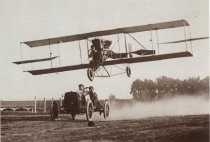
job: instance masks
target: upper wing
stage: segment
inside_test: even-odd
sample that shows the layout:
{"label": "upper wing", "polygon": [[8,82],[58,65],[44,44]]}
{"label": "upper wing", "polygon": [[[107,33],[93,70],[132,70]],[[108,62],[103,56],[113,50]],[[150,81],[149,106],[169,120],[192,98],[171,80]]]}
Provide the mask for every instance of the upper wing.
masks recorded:
{"label": "upper wing", "polygon": [[33,75],[37,75],[46,74],[60,72],[75,70],[88,68],[91,66],[88,64],[82,64],[78,65],[66,66],[54,68],[44,69],[37,70],[25,71],[31,73]]}
{"label": "upper wing", "polygon": [[147,31],[154,30],[165,29],[178,27],[189,26],[189,23],[185,20],[180,20],[176,21],[164,22],[153,24],[144,25],[138,26],[129,27],[113,29],[109,30],[99,31],[82,34],[73,35],[60,37],[45,39],[32,41],[22,42],[24,43],[31,47],[43,46],[46,45],[59,43],[64,42],[69,42],[74,41],[87,39],[93,37],[103,36],[115,34],[124,33],[131,33]]}
{"label": "upper wing", "polygon": [[[138,57],[132,58],[126,58],[114,60],[104,62],[104,66],[117,64],[132,63],[143,62],[159,60],[175,58],[186,57],[191,56],[193,55],[189,52],[179,52],[177,53],[164,54],[156,55],[151,55]],[[52,73],[68,71],[82,69],[89,68],[90,66],[90,64],[81,64],[79,65],[67,66],[55,68],[44,69],[36,70],[26,71],[34,75],[38,75]]]}
{"label": "upper wing", "polygon": [[210,37],[202,37],[200,38],[194,38],[182,40],[173,41],[169,42],[164,42],[159,44],[165,44],[178,43],[190,41],[200,40],[204,39],[208,39]]}
{"label": "upper wing", "polygon": [[58,56],[54,56],[56,57],[47,58],[37,59],[31,60],[27,60],[12,62],[15,64],[24,64],[28,63],[39,62],[52,60],[58,58]]}

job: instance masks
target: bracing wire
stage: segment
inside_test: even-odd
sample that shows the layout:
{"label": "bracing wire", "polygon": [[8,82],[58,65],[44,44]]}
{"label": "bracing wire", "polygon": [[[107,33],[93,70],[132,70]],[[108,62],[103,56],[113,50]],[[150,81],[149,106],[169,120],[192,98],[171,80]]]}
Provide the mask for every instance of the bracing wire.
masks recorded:
{"label": "bracing wire", "polygon": [[147,48],[141,44],[138,40],[129,33],[126,32],[122,30],[119,30],[122,32],[126,34],[127,34],[136,41],[139,45],[145,49]]}

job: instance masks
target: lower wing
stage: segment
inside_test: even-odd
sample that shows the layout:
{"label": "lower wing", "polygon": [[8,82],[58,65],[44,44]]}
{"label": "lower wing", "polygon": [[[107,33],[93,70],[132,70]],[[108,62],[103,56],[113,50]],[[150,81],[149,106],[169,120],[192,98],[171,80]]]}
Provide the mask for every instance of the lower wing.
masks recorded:
{"label": "lower wing", "polygon": [[[132,58],[123,58],[114,60],[106,61],[105,61],[103,65],[105,66],[110,65],[118,64],[133,63],[144,62],[160,60],[176,58],[187,57],[191,56],[193,55],[189,52],[179,52],[175,53],[164,54],[154,55],[150,55],[138,57]],[[54,68],[43,69],[37,70],[35,70],[25,71],[31,73],[33,75],[37,75],[53,73],[62,72],[66,71],[77,70],[89,68],[91,67],[90,64],[80,64],[78,65],[66,66]]]}

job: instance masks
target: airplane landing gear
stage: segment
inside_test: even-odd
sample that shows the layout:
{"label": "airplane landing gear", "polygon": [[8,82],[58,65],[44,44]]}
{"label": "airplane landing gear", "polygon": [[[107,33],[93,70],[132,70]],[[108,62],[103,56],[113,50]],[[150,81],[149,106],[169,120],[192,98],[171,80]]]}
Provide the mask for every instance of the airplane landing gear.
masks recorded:
{"label": "airplane landing gear", "polygon": [[129,78],[131,75],[131,69],[128,65],[126,68],[126,73]]}
{"label": "airplane landing gear", "polygon": [[87,73],[88,79],[91,81],[93,81],[94,77],[94,70],[92,68],[88,68]]}

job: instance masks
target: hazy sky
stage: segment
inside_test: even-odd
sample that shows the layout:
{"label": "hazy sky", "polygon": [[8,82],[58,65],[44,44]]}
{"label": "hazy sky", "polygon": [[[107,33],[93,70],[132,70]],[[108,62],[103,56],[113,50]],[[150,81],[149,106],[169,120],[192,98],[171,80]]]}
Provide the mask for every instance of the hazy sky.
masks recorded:
{"label": "hazy sky", "polygon": [[[188,21],[191,26],[191,37],[197,37],[208,36],[209,15],[208,14],[208,0],[127,0],[119,1],[108,0],[104,1],[100,0],[61,0],[57,1],[49,0],[23,0],[19,1],[9,0],[0,0],[0,63],[1,67],[0,74],[0,98],[3,100],[20,100],[33,99],[35,95],[39,99],[45,98],[59,98],[64,92],[78,89],[78,84],[82,82],[86,86],[93,85],[100,99],[108,97],[111,93],[115,94],[118,98],[131,98],[130,89],[132,82],[136,79],[154,79],[163,75],[171,77],[183,79],[192,76],[199,76],[204,77],[209,74],[209,51],[208,40],[205,40],[193,42],[193,57],[160,61],[141,63],[131,65],[132,71],[132,77],[128,78],[124,75],[117,76],[110,78],[97,78],[91,83],[86,76],[86,70],[59,73],[37,76],[33,76],[30,74],[22,71],[22,67],[11,63],[13,61],[20,60],[20,50],[19,46],[20,42],[45,38],[69,35],[100,30],[131,26],[141,25],[167,21],[184,19]],[[76,43],[60,45],[61,65],[74,64],[79,63],[79,50]],[[37,48],[31,50],[24,46],[23,57],[27,59],[41,57],[49,57],[48,48]],[[177,39],[183,39],[183,34],[179,28],[177,31],[169,30],[169,34],[161,33],[159,41],[165,41]],[[185,51],[185,48],[180,48],[182,44],[176,45],[165,45],[160,47],[160,51]],[[135,36],[150,49],[148,42],[149,33],[142,33]],[[44,63],[46,64],[34,65],[35,70],[41,67],[47,68],[51,63]],[[52,49],[54,55],[57,55],[56,46]],[[30,65],[24,66],[24,70],[30,69]],[[58,61],[54,61],[54,66],[58,65]],[[105,37],[109,39],[116,39],[113,37]],[[81,51],[85,54],[85,47]],[[82,46],[86,46],[83,42]]]}

